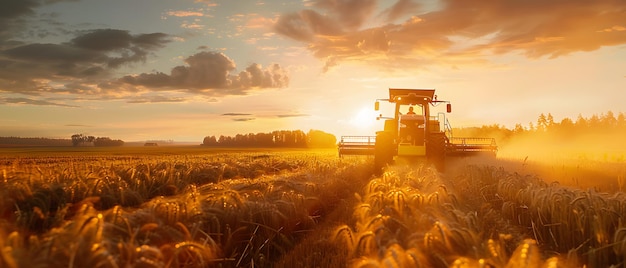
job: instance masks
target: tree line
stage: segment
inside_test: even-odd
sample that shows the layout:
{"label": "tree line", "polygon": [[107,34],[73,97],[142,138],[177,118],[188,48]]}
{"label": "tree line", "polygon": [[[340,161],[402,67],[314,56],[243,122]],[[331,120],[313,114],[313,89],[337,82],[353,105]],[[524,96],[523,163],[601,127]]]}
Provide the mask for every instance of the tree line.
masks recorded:
{"label": "tree line", "polygon": [[89,136],[82,134],[75,134],[71,136],[72,145],[76,147],[78,146],[82,146],[86,144],[90,144],[97,147],[123,146],[125,141],[119,140],[114,140],[108,137],[101,137]]}
{"label": "tree line", "polygon": [[[609,110],[608,112],[585,117],[578,115],[576,119],[566,118],[557,121],[551,113],[543,113],[539,115],[536,121],[531,121],[527,125],[517,124],[512,128],[508,128],[502,125],[496,124],[477,127],[453,128],[453,137],[495,137],[499,143],[504,143],[515,137],[527,136],[548,137],[564,140],[587,135],[610,137],[612,140],[617,135],[626,136],[626,116],[623,112],[615,113]],[[337,140],[334,135],[318,130],[311,130],[306,133],[300,130],[282,130],[266,133],[260,133],[238,134],[234,136],[206,136],[201,144],[205,146],[224,147],[281,147],[304,148],[308,147],[319,148],[331,148],[336,146]],[[0,137],[0,146],[123,146],[125,141],[102,137],[89,136],[84,134],[73,134],[70,140],[66,139],[15,137]]]}
{"label": "tree line", "polygon": [[58,139],[38,137],[19,137],[12,136],[8,137],[0,137],[0,145],[3,146],[71,146],[71,141],[67,139]]}
{"label": "tree line", "polygon": [[537,120],[529,122],[528,125],[517,124],[511,129],[498,124],[490,125],[485,125],[480,127],[460,128],[453,129],[454,136],[496,137],[501,141],[505,142],[513,137],[526,136],[547,136],[568,139],[578,136],[586,136],[590,135],[601,136],[605,136],[617,134],[622,134],[626,135],[626,115],[622,111],[616,115],[613,111],[609,111],[601,114],[595,114],[589,117],[584,117],[580,114],[575,120],[566,117],[560,120],[556,120],[551,113],[546,114],[542,113],[538,116]]}
{"label": "tree line", "polygon": [[60,147],[73,146],[95,146],[99,147],[114,146],[123,146],[125,141],[119,140],[114,140],[108,137],[101,137],[89,136],[82,134],[73,134],[70,139],[45,138],[43,137],[18,137],[14,136],[4,137],[0,137],[0,146],[6,147],[9,146],[56,146]]}
{"label": "tree line", "polygon": [[267,133],[260,133],[238,134],[234,136],[228,136],[220,135],[219,137],[213,136],[206,136],[203,141],[203,146],[224,147],[261,147],[272,148],[276,147],[287,148],[331,148],[336,146],[337,138],[332,134],[317,130],[310,130],[306,133],[301,130],[280,130]]}

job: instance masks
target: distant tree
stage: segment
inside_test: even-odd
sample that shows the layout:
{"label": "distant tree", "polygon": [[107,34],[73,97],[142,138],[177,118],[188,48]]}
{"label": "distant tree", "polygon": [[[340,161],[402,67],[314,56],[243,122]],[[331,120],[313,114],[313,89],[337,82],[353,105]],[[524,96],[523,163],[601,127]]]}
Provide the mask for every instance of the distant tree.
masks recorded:
{"label": "distant tree", "polygon": [[83,134],[75,134],[71,136],[72,144],[74,146],[80,146],[85,143],[92,143],[94,147],[95,146],[121,146],[125,143],[121,140],[113,140],[108,137],[103,137],[87,136]]}
{"label": "distant tree", "polygon": [[601,125],[606,128],[613,128],[617,127],[617,119],[616,119],[614,114],[612,111],[608,111],[607,113],[601,116]]}
{"label": "distant tree", "polygon": [[290,147],[294,147],[303,148],[307,146],[307,134],[305,133],[301,130],[294,130],[296,131],[292,131],[292,137],[293,139],[290,145]]}
{"label": "distant tree", "polygon": [[531,132],[534,132],[535,130],[534,124],[531,122],[529,122],[529,126],[528,130]]}
{"label": "distant tree", "polygon": [[337,141],[336,137],[332,134],[328,133],[318,130],[309,130],[309,131],[306,136],[307,142],[307,146],[311,148],[331,148],[336,146],[337,142]]}
{"label": "distant tree", "polygon": [[616,125],[621,129],[626,129],[626,120],[625,116],[623,112],[620,112],[617,117],[616,121]]}
{"label": "distant tree", "polygon": [[574,122],[571,119],[567,118],[563,118],[559,124],[558,125],[557,130],[562,133],[565,134],[569,133],[574,130],[575,124],[574,126]]}
{"label": "distant tree", "polygon": [[59,139],[43,138],[21,137],[0,137],[0,146],[13,146],[17,145],[28,146],[68,146],[72,145],[71,139]]}
{"label": "distant tree", "polygon": [[121,140],[114,140],[108,137],[97,137],[99,138],[94,138],[94,146],[100,147],[119,146],[123,146],[124,144],[125,143]]}
{"label": "distant tree", "polygon": [[259,133],[257,134],[256,135],[256,140],[257,144],[261,147],[270,147],[274,146],[273,137],[271,133]]}
{"label": "distant tree", "polygon": [[548,122],[547,121],[547,117],[544,115],[546,114],[541,113],[537,120],[537,124],[536,127],[537,131],[542,132],[546,131],[547,129]]}
{"label": "distant tree", "polygon": [[519,123],[515,125],[514,130],[513,129],[514,134],[521,134],[525,132],[525,131],[524,127],[520,124]]}
{"label": "distant tree", "polygon": [[217,140],[215,136],[206,136],[203,141],[203,145],[206,146],[213,146],[217,145]]}
{"label": "distant tree", "polygon": [[554,119],[552,114],[551,113],[547,113],[549,114],[546,117],[546,129],[550,129],[554,127],[555,125]]}
{"label": "distant tree", "polygon": [[72,144],[74,147],[79,146],[85,142],[86,142],[88,138],[85,135],[81,134],[75,134],[71,136]]}
{"label": "distant tree", "polygon": [[601,121],[599,116],[595,114],[591,116],[592,117],[588,119],[588,123],[590,128],[596,128],[601,127]]}
{"label": "distant tree", "polygon": [[580,130],[586,129],[588,126],[588,122],[586,118],[585,118],[580,114],[579,114],[575,123],[575,127]]}
{"label": "distant tree", "polygon": [[[269,147],[304,148],[310,145],[311,139],[310,133],[308,134],[300,130],[281,130],[268,133],[260,133],[236,134],[234,137],[221,135],[217,140],[214,136],[206,136],[203,140],[203,145],[208,146],[237,147]],[[329,146],[328,143],[335,147],[336,139],[334,135],[318,131],[313,131],[313,140],[317,147],[319,142],[322,142],[323,146]]]}

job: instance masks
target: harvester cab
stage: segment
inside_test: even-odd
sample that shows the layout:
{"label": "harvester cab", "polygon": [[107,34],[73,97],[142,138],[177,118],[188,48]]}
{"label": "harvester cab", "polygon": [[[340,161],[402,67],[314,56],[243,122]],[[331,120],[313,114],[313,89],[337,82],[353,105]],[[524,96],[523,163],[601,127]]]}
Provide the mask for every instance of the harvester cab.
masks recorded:
{"label": "harvester cab", "polygon": [[413,158],[424,157],[438,169],[443,171],[445,164],[445,157],[450,156],[461,156],[479,153],[495,154],[498,149],[493,138],[456,138],[452,136],[452,129],[444,112],[435,113],[433,109],[445,103],[445,112],[450,113],[452,109],[450,102],[438,100],[434,89],[401,89],[389,88],[389,99],[378,99],[375,103],[375,110],[380,110],[380,102],[384,101],[395,105],[393,117],[385,117],[381,114],[378,118],[384,120],[384,130],[376,132],[376,136],[342,136],[339,145],[339,156],[352,154],[367,155],[374,155],[375,165],[377,169],[393,162],[395,157],[408,157]]}

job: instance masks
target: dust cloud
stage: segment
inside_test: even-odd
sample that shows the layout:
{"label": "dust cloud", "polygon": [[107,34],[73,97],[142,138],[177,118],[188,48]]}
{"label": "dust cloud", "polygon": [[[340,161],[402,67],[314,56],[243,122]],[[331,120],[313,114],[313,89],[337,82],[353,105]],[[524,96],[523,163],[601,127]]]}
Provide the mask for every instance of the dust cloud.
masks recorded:
{"label": "dust cloud", "polygon": [[461,160],[468,164],[490,165],[503,168],[509,171],[536,176],[548,183],[555,183],[585,189],[594,189],[598,191],[609,192],[626,191],[626,140],[621,133],[570,133],[566,134],[560,133],[536,133],[525,135],[514,135],[505,140],[502,136],[497,137],[499,150],[496,159],[478,158]]}

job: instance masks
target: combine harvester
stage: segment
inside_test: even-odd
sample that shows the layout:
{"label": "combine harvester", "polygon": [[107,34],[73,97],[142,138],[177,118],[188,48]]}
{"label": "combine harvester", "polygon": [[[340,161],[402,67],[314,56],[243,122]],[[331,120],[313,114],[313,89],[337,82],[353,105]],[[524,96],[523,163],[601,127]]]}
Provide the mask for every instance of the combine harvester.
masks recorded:
{"label": "combine harvester", "polygon": [[451,104],[447,101],[437,100],[434,89],[393,89],[389,88],[389,99],[378,99],[375,103],[375,110],[379,111],[381,101],[386,101],[390,103],[395,103],[394,117],[385,117],[381,115],[376,119],[384,119],[384,130],[376,132],[376,136],[342,136],[338,146],[339,156],[348,155],[374,155],[376,169],[381,169],[388,164],[392,163],[396,157],[417,158],[425,158],[434,165],[438,170],[443,171],[445,167],[445,158],[451,156],[464,156],[478,154],[496,155],[498,149],[494,138],[460,138],[452,136],[452,129],[443,112],[435,113],[430,109],[445,102],[447,114],[451,112]]}

